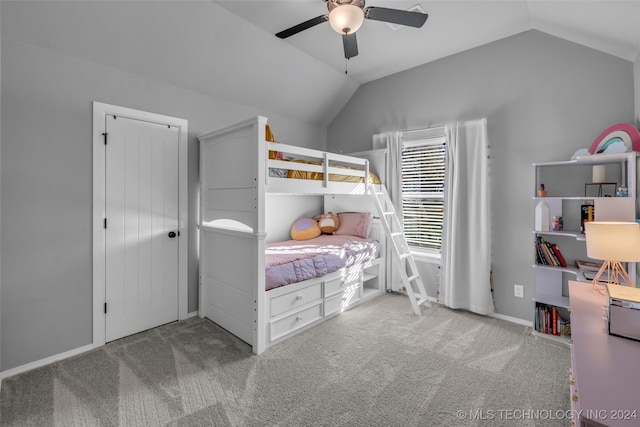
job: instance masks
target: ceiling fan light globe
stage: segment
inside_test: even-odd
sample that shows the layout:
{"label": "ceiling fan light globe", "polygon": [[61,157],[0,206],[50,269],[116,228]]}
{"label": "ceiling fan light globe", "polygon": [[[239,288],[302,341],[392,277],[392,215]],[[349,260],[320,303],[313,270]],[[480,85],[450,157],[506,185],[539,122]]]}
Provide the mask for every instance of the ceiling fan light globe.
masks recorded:
{"label": "ceiling fan light globe", "polygon": [[362,8],[352,5],[347,4],[338,6],[331,10],[329,17],[329,23],[334,30],[340,34],[351,34],[357,31],[364,21],[364,12]]}

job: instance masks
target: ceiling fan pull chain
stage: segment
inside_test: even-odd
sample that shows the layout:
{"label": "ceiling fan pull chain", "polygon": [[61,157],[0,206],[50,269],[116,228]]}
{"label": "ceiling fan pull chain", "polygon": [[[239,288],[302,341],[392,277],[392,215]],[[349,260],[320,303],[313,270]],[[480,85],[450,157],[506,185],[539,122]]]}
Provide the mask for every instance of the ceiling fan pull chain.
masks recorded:
{"label": "ceiling fan pull chain", "polygon": [[348,74],[347,65],[348,67],[348,58],[345,58],[345,75]]}

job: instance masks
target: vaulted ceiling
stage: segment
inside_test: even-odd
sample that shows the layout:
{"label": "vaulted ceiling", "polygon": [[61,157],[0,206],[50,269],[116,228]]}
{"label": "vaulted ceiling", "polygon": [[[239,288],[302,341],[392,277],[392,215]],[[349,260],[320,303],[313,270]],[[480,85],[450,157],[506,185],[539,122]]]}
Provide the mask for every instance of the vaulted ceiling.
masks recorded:
{"label": "vaulted ceiling", "polygon": [[324,0],[249,1],[185,0],[109,1],[14,1],[2,0],[0,4],[2,40],[54,51],[66,56],[93,62],[212,96],[324,126],[330,124],[361,84],[531,29],[536,29],[633,61],[640,50],[640,0],[615,1],[563,0],[444,0],[367,0],[367,5],[407,10],[418,3],[430,16],[421,29],[408,28],[392,29],[385,23],[367,19],[358,33],[359,55],[345,62],[340,36],[325,23],[283,40],[275,37],[275,33],[311,18],[328,13]]}
{"label": "vaulted ceiling", "polygon": [[[447,0],[443,1],[425,0],[367,0],[365,5],[407,10],[418,5],[430,16],[422,28],[401,27],[396,29],[384,22],[366,20],[357,32],[359,55],[345,62],[341,38],[327,22],[282,40],[338,71],[348,70],[348,76],[360,84],[531,29],[535,29],[633,61],[640,50],[640,1],[522,0]],[[324,0],[252,1],[222,1],[214,1],[247,21],[272,34],[314,17],[327,14],[327,7]]]}

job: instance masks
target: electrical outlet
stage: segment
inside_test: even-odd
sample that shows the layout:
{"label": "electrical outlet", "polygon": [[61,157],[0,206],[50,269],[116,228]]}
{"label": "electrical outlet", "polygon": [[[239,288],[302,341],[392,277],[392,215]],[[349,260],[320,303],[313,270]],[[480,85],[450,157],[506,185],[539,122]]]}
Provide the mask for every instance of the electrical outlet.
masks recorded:
{"label": "electrical outlet", "polygon": [[514,296],[516,297],[523,298],[524,296],[524,287],[521,285],[514,284]]}

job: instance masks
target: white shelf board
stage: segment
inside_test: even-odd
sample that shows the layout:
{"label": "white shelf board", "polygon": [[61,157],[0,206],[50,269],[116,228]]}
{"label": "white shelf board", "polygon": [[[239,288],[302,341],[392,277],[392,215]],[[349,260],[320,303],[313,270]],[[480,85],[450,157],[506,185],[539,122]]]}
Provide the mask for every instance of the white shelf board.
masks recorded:
{"label": "white shelf board", "polygon": [[569,297],[561,295],[551,295],[535,292],[533,298],[535,302],[541,303],[545,304],[559,307],[568,308],[569,306]]}
{"label": "white shelf board", "polygon": [[567,267],[563,267],[547,265],[537,264],[533,264],[534,268],[545,269],[568,273],[583,277],[580,273],[577,267],[578,266],[568,265]]}
{"label": "white shelf board", "polygon": [[537,167],[546,166],[559,166],[582,165],[580,164],[588,165],[597,164],[618,163],[627,161],[628,159],[637,157],[638,153],[634,152],[624,152],[626,153],[604,154],[600,154],[584,156],[580,156],[573,160],[544,162],[533,163],[533,166]]}
{"label": "white shelf board", "polygon": [[534,229],[533,233],[536,234],[552,236],[563,236],[572,237],[579,241],[586,241],[585,234],[577,230],[570,230],[552,231],[554,230],[546,231],[535,231]]}

